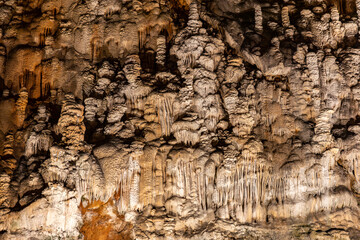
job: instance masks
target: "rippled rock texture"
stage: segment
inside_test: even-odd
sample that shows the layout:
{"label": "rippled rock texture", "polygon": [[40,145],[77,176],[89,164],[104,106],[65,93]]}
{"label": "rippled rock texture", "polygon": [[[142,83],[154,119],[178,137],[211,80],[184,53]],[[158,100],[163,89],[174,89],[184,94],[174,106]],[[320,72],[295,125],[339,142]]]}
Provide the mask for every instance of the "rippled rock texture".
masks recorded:
{"label": "rippled rock texture", "polygon": [[198,0],[0,0],[0,239],[264,239],[301,239],[305,240],[360,239],[360,116],[359,112],[360,90],[360,44],[359,40],[360,0]]}

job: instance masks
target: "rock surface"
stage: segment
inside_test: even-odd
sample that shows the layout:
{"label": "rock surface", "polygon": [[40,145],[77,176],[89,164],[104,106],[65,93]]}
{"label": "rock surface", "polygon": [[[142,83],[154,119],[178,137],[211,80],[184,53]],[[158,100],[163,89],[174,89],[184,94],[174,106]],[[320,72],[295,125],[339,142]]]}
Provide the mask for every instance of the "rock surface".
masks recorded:
{"label": "rock surface", "polygon": [[305,240],[360,239],[360,124],[360,43],[359,38],[360,16],[360,1],[318,0],[291,1],[244,0],[133,0],[48,0],[30,1],[0,0],[0,159],[0,239],[301,239]]}

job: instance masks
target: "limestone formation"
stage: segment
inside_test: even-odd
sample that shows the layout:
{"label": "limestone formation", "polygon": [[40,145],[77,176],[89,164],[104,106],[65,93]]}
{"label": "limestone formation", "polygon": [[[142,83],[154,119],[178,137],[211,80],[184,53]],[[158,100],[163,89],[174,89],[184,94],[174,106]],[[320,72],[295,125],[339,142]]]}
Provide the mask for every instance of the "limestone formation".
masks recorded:
{"label": "limestone formation", "polygon": [[360,1],[316,0],[293,1],[249,0],[150,0],[138,1],[120,0],[0,1],[0,239],[250,239],[323,239],[360,239],[360,113],[360,43],[359,39],[360,17]]}

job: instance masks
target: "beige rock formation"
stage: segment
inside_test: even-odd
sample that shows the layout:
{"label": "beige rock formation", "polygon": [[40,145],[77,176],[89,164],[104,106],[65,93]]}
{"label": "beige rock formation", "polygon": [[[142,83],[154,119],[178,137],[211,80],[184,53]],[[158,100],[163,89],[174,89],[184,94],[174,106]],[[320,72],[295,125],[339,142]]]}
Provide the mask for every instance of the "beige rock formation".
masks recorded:
{"label": "beige rock formation", "polygon": [[140,1],[120,0],[0,1],[0,186],[0,239],[290,239],[360,239],[360,163],[360,116],[359,112],[360,90],[360,47],[359,43],[360,1],[310,0],[299,1],[217,0],[148,0]]}

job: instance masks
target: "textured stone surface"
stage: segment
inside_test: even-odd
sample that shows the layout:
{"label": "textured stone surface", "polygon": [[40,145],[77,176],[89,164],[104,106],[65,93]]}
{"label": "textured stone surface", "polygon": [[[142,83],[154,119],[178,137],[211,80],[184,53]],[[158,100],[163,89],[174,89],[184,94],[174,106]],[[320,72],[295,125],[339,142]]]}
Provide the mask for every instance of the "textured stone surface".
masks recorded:
{"label": "textured stone surface", "polygon": [[30,1],[0,0],[0,163],[0,239],[304,239],[360,239],[359,217],[360,185],[360,116],[359,112],[360,90],[360,46],[359,37],[360,1],[316,0],[293,1],[249,0],[146,0],[142,1],[116,0],[50,0]]}

